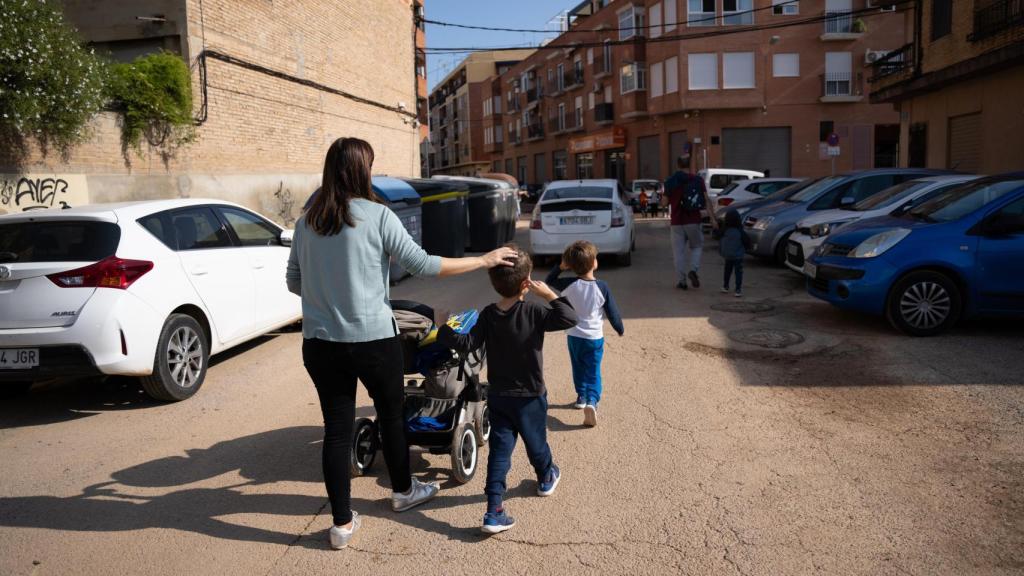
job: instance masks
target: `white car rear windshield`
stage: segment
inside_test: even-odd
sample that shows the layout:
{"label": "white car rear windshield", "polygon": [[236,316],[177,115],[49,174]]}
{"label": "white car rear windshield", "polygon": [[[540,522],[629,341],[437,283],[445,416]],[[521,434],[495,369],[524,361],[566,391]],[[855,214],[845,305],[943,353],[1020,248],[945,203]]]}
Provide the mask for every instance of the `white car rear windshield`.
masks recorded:
{"label": "white car rear windshield", "polygon": [[580,199],[612,199],[613,189],[610,187],[588,186],[580,186],[578,187],[569,187],[549,188],[543,196],[542,201],[557,200]]}
{"label": "white car rear windshield", "polygon": [[116,224],[105,222],[61,220],[54,221],[17,222],[8,224],[0,224],[0,263],[67,262],[92,262],[101,260],[114,254],[120,240],[120,229]]}

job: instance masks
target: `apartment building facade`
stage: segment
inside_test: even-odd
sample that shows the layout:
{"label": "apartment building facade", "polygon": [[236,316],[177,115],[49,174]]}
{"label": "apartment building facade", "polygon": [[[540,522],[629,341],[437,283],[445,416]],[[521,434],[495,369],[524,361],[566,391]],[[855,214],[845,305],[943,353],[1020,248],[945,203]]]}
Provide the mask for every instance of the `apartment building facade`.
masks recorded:
{"label": "apartment building facade", "polygon": [[625,183],[638,178],[665,178],[674,168],[674,159],[690,144],[696,168],[725,167],[768,171],[772,176],[820,176],[834,169],[826,141],[833,132],[840,137],[840,155],[835,158],[835,170],[896,166],[900,116],[889,106],[869,103],[867,95],[867,62],[901,46],[904,41],[902,18],[888,7],[873,6],[866,0],[593,0],[574,9],[570,29],[532,56],[491,81],[490,102],[483,124],[492,169],[509,173],[528,185],[564,178],[610,177]]}
{"label": "apartment building facade", "polygon": [[470,55],[440,81],[430,94],[428,105],[429,109],[430,141],[425,174],[472,176],[489,170],[490,162],[484,151],[482,120],[487,103],[483,97],[484,92],[489,90],[488,80],[497,75],[501,75],[535,51],[531,49],[496,52],[478,52]]}
{"label": "apartment building facade", "polygon": [[934,0],[914,3],[903,13],[908,42],[900,49],[878,60],[873,67],[871,100],[876,102],[892,103],[900,113],[901,125],[900,165],[955,169],[966,172],[995,173],[1024,169],[1024,147],[1016,144],[1024,128],[1024,0]]}
{"label": "apartment building facade", "polygon": [[[308,195],[319,185],[326,148],[336,137],[353,136],[368,140],[376,150],[375,173],[416,177],[420,172],[419,146],[426,133],[416,116],[418,98],[426,99],[426,59],[416,60],[425,45],[423,30],[414,24],[419,0],[382,0],[367,11],[365,3],[352,0],[315,0],[289,3],[218,0],[62,0],[65,18],[96,51],[120,62],[164,49],[180,55],[191,67],[197,140],[164,162],[157,150],[146,144],[142,154],[123,153],[117,114],[101,112],[90,125],[90,138],[71,151],[70,158],[36,153],[22,166],[0,166],[0,189],[53,178],[65,181],[74,206],[80,203],[186,197],[212,197],[240,202],[286,224],[294,220]],[[0,195],[0,212],[20,210],[15,195]]]}

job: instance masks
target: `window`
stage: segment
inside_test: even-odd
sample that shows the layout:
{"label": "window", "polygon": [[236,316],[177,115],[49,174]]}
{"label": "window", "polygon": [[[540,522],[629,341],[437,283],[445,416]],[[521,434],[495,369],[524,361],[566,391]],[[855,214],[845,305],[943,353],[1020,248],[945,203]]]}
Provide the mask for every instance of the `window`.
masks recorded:
{"label": "window", "polygon": [[577,179],[589,179],[593,178],[593,153],[581,153],[576,155]]}
{"label": "window", "polygon": [[592,66],[594,63],[594,49],[592,48],[588,48],[586,54],[586,58],[587,64]]}
{"label": "window", "polygon": [[574,126],[578,128],[583,127],[583,100],[582,96],[577,96],[575,99],[575,122]]}
{"label": "window", "polygon": [[610,44],[610,40],[606,40],[603,47],[604,61],[604,67],[603,71],[608,72],[612,71],[612,45]]}
{"label": "window", "polygon": [[181,210],[171,213],[171,226],[175,232],[177,250],[189,250],[230,247],[231,243],[228,233],[216,217],[211,209],[207,207],[198,207]]}
{"label": "window", "polygon": [[553,164],[553,180],[565,180],[567,177],[567,153],[564,151],[556,151],[552,153]]}
{"label": "window", "polygon": [[678,70],[679,66],[678,61],[678,57],[674,56],[665,61],[664,65],[665,69],[665,93],[668,94],[677,93],[679,89],[678,78]]}
{"label": "window", "polygon": [[1024,233],[1024,198],[1011,203],[992,216],[987,221],[987,229],[995,231],[1000,236],[1018,235]]}
{"label": "window", "polygon": [[[951,188],[935,196],[908,212],[911,218],[931,222],[947,222],[961,218],[1013,191],[1020,187],[1024,180],[1016,179],[994,182],[977,181]],[[1013,207],[1013,203],[1005,208]]]}
{"label": "window", "polygon": [[495,144],[502,144],[504,139],[503,136],[504,133],[503,126],[495,126]]}
{"label": "window", "polygon": [[565,91],[565,79],[564,64],[558,64],[557,69],[557,78],[556,76],[557,84],[557,91]]}
{"label": "window", "polygon": [[688,85],[690,90],[712,90],[718,88],[717,55],[713,53],[692,53],[688,55]]}
{"label": "window", "polygon": [[557,126],[559,131],[562,131],[566,129],[566,109],[564,103],[559,103],[558,106]]}
{"label": "window", "polygon": [[687,0],[687,7],[688,11],[687,26],[716,26],[716,0]]}
{"label": "window", "polygon": [[666,0],[664,4],[664,32],[668,33],[676,30],[677,16],[676,4],[678,0]]}
{"label": "window", "polygon": [[588,93],[588,109],[592,111],[595,107],[595,99],[596,101],[595,95],[593,92],[589,92],[591,93]]}
{"label": "window", "polygon": [[619,40],[624,40],[632,38],[643,33],[644,19],[643,9],[632,5],[618,13]]}
{"label": "window", "polygon": [[773,54],[773,77],[799,77],[799,53]]}
{"label": "window", "polygon": [[[44,220],[33,222],[16,222],[0,224],[0,252],[5,253],[3,263],[84,262],[95,262],[114,255],[120,242],[121,231],[116,223],[75,220]],[[173,236],[169,235],[167,222],[161,213],[139,220],[140,224],[172,249]]]}
{"label": "window", "polygon": [[824,96],[848,96],[852,94],[852,52],[826,52],[825,90]]}
{"label": "window", "polygon": [[620,69],[620,93],[623,94],[646,89],[646,85],[645,70],[642,63],[634,63],[623,65]]}
{"label": "window", "polygon": [[772,0],[773,8],[773,15],[799,15],[799,4],[798,0]]}
{"label": "window", "polygon": [[276,227],[257,215],[235,208],[217,208],[233,231],[241,246],[275,246],[280,245],[279,238],[280,232]]}
{"label": "window", "polygon": [[952,21],[952,0],[932,0],[931,25],[931,40],[935,41],[951,33]]}
{"label": "window", "polygon": [[749,25],[754,23],[753,4],[753,0],[722,0],[722,12],[723,16],[722,21],[723,25]]}
{"label": "window", "polygon": [[[651,38],[659,38],[662,34],[662,3],[657,3],[650,7],[650,34]],[[667,0],[670,3],[674,0]]]}
{"label": "window", "polygon": [[494,106],[493,108],[494,114],[502,114],[502,99],[498,96],[494,96]]}
{"label": "window", "polygon": [[664,92],[663,79],[663,63],[658,62],[651,65],[651,97],[658,97],[662,96]]}
{"label": "window", "polygon": [[753,52],[742,52],[740,53],[727,53],[723,54],[723,87],[726,89],[747,89],[755,87],[755,60]]}
{"label": "window", "polygon": [[511,176],[513,173],[513,161],[510,157],[504,160],[504,173]]}

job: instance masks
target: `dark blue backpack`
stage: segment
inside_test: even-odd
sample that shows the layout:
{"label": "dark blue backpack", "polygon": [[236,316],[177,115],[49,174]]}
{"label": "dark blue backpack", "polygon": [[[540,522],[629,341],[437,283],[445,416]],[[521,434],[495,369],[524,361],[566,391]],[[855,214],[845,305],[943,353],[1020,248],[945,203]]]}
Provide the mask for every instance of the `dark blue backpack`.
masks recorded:
{"label": "dark blue backpack", "polygon": [[686,211],[696,211],[703,210],[706,206],[705,197],[699,177],[681,171],[673,175],[672,179],[675,183],[677,187],[682,187],[682,193],[680,197],[679,209]]}

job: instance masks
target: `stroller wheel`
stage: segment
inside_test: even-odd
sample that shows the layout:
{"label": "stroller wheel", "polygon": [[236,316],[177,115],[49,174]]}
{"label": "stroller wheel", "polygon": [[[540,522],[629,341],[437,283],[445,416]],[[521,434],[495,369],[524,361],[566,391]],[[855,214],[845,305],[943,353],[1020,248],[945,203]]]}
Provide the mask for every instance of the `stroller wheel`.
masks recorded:
{"label": "stroller wheel", "polygon": [[378,431],[376,423],[372,420],[367,418],[358,418],[355,423],[351,450],[350,467],[352,477],[364,475],[373,465],[378,447]]}
{"label": "stroller wheel", "polygon": [[489,408],[486,402],[482,402],[478,408],[474,424],[477,440],[477,445],[481,447],[487,443],[491,432],[491,427],[489,419]]}
{"label": "stroller wheel", "polygon": [[453,478],[461,484],[468,483],[474,476],[477,468],[478,452],[477,437],[475,429],[467,424],[462,424],[455,430],[451,451]]}

